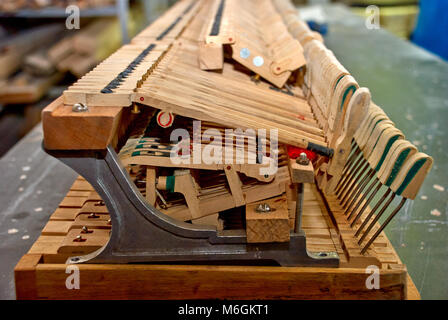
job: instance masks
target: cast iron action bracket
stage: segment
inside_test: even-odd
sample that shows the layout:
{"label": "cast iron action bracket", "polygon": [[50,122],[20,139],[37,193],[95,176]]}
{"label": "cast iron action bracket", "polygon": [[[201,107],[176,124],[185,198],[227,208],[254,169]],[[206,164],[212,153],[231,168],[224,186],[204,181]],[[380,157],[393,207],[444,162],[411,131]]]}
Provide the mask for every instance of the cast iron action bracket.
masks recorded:
{"label": "cast iron action bracket", "polygon": [[195,225],[176,220],[162,213],[149,204],[141,194],[122,165],[113,147],[109,147],[102,152],[84,151],[45,151],[63,162],[85,178],[95,189],[106,204],[111,217],[112,229],[109,242],[102,248],[90,254],[69,259],[68,263],[159,263],[188,262],[192,263],[233,262],[241,264],[247,262],[256,263],[261,265],[276,262],[282,266],[310,266],[339,267],[339,258],[336,252],[309,253],[306,248],[306,239],[303,229],[290,234],[290,242],[258,244],[248,243],[244,230],[230,230],[218,231],[212,226]]}

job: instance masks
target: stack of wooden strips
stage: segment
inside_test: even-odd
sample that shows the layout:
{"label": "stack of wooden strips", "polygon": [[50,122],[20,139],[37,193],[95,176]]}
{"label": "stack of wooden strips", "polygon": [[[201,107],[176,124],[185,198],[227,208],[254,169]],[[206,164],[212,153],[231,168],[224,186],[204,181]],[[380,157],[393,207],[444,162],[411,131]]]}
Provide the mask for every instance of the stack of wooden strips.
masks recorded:
{"label": "stack of wooden strips", "polygon": [[[51,87],[57,84],[68,72],[77,78],[81,77],[119,48],[122,43],[122,35],[118,18],[100,18],[86,24],[82,21],[81,30],[66,30],[64,22],[30,29],[10,37],[0,44],[0,77],[1,81],[0,88],[0,103],[7,104],[15,104],[34,103],[41,99]],[[133,9],[130,14],[129,33],[134,36],[143,24],[143,16],[140,10]]]}

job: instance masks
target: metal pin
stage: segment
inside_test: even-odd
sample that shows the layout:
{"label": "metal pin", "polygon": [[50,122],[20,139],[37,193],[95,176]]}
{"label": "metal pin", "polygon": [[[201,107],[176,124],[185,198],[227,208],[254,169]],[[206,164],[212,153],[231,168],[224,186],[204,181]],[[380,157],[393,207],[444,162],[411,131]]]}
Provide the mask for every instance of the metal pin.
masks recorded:
{"label": "metal pin", "polygon": [[260,75],[259,74],[255,74],[252,78],[252,81],[256,82],[256,83],[260,81]]}
{"label": "metal pin", "polygon": [[361,254],[364,254],[365,252],[376,239],[379,235],[390,222],[394,217],[401,209],[405,203],[407,199],[403,197],[400,203],[397,207],[389,216],[386,220],[375,233],[367,243],[361,251]]}
{"label": "metal pin", "polygon": [[365,163],[361,169],[351,178],[345,189],[341,194],[340,196],[342,197],[341,202],[341,203],[345,203],[346,200],[349,194],[351,194],[352,193],[348,190],[352,187],[353,187],[357,180],[358,181],[362,175],[369,166],[368,162],[366,160]]}
{"label": "metal pin", "polygon": [[369,171],[360,182],[353,190],[347,200],[343,206],[345,208],[347,208],[347,212],[349,212],[356,200],[364,189],[368,183],[374,177],[375,173],[374,169],[370,169]]}
{"label": "metal pin", "polygon": [[354,220],[351,224],[351,227],[353,227],[358,219],[359,219],[368,205],[372,200],[375,195],[381,187],[382,186],[379,180],[378,179],[374,179],[368,190],[366,191],[358,202],[356,206],[352,211],[346,220],[350,221],[352,217],[358,209],[365,199],[370,193],[375,186],[376,185],[377,186],[375,190],[369,197],[360,211],[356,216]]}
{"label": "metal pin", "polygon": [[361,244],[376,223],[381,217],[387,208],[393,200],[394,199],[396,194],[394,193],[392,193],[392,194],[388,201],[384,204],[382,209],[381,210],[375,217],[366,230],[358,242],[358,244]]}
{"label": "metal pin", "polygon": [[338,197],[343,193],[347,185],[352,177],[362,164],[364,163],[365,159],[361,156],[359,156],[353,163],[350,168],[344,175],[344,180],[340,185],[336,191]]}
{"label": "metal pin", "polygon": [[352,168],[355,163],[356,162],[360,160],[361,159],[356,157],[360,154],[360,150],[358,147],[350,156],[345,165],[341,174],[341,178],[342,177],[339,181],[337,185],[336,191],[338,194],[339,190],[344,183],[348,176],[347,177],[347,172]]}
{"label": "metal pin", "polygon": [[135,103],[133,103],[133,107],[132,112],[134,114],[139,114],[140,112],[138,105]]}
{"label": "metal pin", "polygon": [[163,205],[166,209],[168,206],[168,205],[166,201],[162,195],[158,190],[159,189],[155,189],[157,195],[161,200],[163,203]]}
{"label": "metal pin", "polygon": [[303,183],[299,183],[297,186],[297,195],[296,206],[295,225],[295,232],[297,233],[300,231],[301,227],[301,222],[303,207],[304,191],[303,187]]}
{"label": "metal pin", "polygon": [[383,196],[376,204],[375,206],[368,215],[363,222],[357,231],[356,230],[355,236],[358,236],[362,231],[375,212],[376,212],[385,199],[388,197],[391,191],[391,189],[388,189]]}
{"label": "metal pin", "polygon": [[345,165],[342,173],[345,173],[348,168],[348,165],[353,162],[360,153],[361,151],[357,144],[352,145],[352,147],[351,152],[349,156]]}

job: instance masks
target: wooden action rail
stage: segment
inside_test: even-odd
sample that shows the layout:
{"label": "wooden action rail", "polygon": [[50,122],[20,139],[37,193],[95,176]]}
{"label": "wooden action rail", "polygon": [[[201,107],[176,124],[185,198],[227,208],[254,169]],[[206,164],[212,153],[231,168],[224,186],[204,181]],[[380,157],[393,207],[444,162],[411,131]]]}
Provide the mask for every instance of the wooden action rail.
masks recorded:
{"label": "wooden action rail", "polygon": [[200,1],[192,0],[184,0],[179,2],[164,15],[155,22],[132,39],[131,44],[125,45],[70,87],[64,93],[64,103],[70,105],[81,103],[91,106],[110,106],[123,107],[131,105],[134,92],[139,84],[150,72],[197,12],[200,6]]}
{"label": "wooden action rail", "polygon": [[[264,84],[257,86],[252,85],[250,77],[233,70],[230,64],[222,73],[213,75],[209,72],[202,71],[197,67],[198,43],[191,40],[194,33],[196,38],[200,37],[201,23],[209,13],[211,2],[182,1],[160,19],[164,21],[175,21],[168,25],[156,23],[138,35],[129,46],[125,46],[64,92],[64,104],[69,105],[82,104],[96,108],[104,106],[126,107],[132,104],[143,104],[177,114],[202,120],[216,121],[219,116],[219,122],[229,127],[275,129],[279,129],[279,141],[331,155],[321,129],[317,128],[307,102],[287,97],[277,100],[271,92],[262,94],[256,87],[264,89],[268,87]],[[253,92],[253,96],[246,97],[247,92],[240,85],[245,81]],[[274,110],[280,107],[285,110],[278,117]],[[187,24],[195,13],[195,18],[191,23]],[[222,97],[215,96],[219,89]],[[243,107],[251,113],[241,112]],[[161,26],[166,27],[165,31],[160,30]],[[47,140],[49,148],[52,143]],[[287,94],[295,94],[288,90]],[[209,103],[215,100],[215,105]]]}

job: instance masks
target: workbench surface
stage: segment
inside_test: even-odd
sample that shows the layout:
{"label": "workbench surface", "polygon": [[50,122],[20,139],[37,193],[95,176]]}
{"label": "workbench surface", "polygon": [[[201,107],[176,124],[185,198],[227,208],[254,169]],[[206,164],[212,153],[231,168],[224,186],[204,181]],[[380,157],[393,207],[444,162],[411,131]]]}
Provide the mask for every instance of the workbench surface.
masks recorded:
{"label": "workbench surface", "polygon": [[[364,20],[352,14],[342,6],[332,5],[325,9],[329,23],[329,33],[325,38],[326,44],[362,86],[368,87],[376,104],[380,105],[411,142],[434,158],[435,165],[414,203],[402,209],[399,215],[386,229],[387,234],[401,258],[406,265],[423,299],[448,299],[448,279],[444,273],[448,268],[448,207],[446,190],[441,189],[447,187],[448,156],[446,138],[448,134],[448,64],[431,54],[382,30],[367,30],[364,25]],[[26,253],[37,238],[48,219],[68,191],[76,176],[73,171],[44,153],[41,148],[42,130],[40,124],[0,160],[0,249],[0,299],[15,299],[13,270],[20,257]]]}

